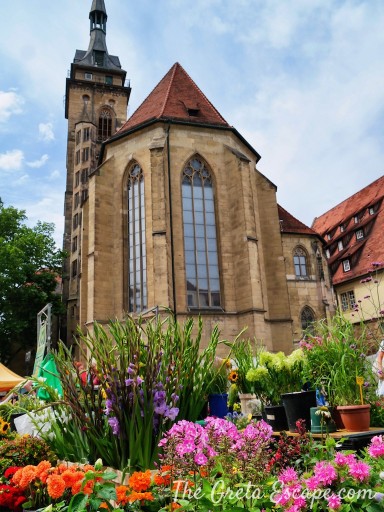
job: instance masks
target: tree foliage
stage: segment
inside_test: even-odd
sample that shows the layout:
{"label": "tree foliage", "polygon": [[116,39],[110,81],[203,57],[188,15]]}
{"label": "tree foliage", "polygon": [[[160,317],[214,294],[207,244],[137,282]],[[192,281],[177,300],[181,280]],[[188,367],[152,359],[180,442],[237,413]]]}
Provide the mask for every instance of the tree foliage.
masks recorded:
{"label": "tree foliage", "polygon": [[18,210],[13,207],[5,207],[0,198],[0,360],[4,363],[8,363],[19,349],[27,349],[36,347],[36,333],[37,329],[36,314],[48,303],[52,303],[53,312],[57,313],[61,312],[61,297],[56,291],[64,253],[56,248],[53,237],[54,225],[50,223],[39,222],[32,229],[25,224],[27,219],[24,210]]}

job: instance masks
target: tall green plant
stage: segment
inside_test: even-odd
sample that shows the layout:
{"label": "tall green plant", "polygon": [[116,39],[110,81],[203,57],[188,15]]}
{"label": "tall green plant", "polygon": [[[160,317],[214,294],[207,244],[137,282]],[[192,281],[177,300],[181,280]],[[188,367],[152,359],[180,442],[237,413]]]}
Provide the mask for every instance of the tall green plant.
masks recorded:
{"label": "tall green plant", "polygon": [[364,326],[361,326],[361,331],[357,337],[355,327],[342,314],[338,313],[330,321],[322,320],[317,322],[312,325],[313,334],[309,332],[301,344],[305,355],[304,370],[304,378],[310,381],[312,385],[324,393],[330,405],[352,405],[361,403],[360,390],[356,382],[356,377],[362,377],[366,384],[363,388],[364,394],[363,400],[370,401],[370,393],[373,388],[372,367],[367,357],[370,347],[366,334]]}
{"label": "tall green plant", "polygon": [[199,416],[205,404],[206,391],[209,385],[209,374],[219,342],[219,331],[215,327],[205,349],[200,350],[204,322],[200,319],[193,337],[194,323],[190,318],[182,327],[171,316],[164,320],[156,319],[147,323],[129,318],[123,323],[116,321],[110,322],[107,329],[96,323],[93,332],[85,336],[80,334],[78,344],[81,359],[94,363],[100,384],[95,386],[92,378],[81,384],[79,370],[74,366],[71,352],[61,344],[55,359],[61,376],[65,400],[70,408],[74,424],[86,433],[89,445],[91,462],[101,457],[107,465],[122,469],[129,465],[134,468],[152,468],[157,456],[159,439],[176,418],[195,421]]}
{"label": "tall green plant", "polygon": [[254,393],[254,387],[253,383],[247,380],[246,376],[249,370],[254,367],[257,366],[258,356],[262,349],[262,345],[257,343],[253,344],[249,339],[237,339],[231,344],[232,352],[232,358],[238,374],[237,386],[240,393]]}

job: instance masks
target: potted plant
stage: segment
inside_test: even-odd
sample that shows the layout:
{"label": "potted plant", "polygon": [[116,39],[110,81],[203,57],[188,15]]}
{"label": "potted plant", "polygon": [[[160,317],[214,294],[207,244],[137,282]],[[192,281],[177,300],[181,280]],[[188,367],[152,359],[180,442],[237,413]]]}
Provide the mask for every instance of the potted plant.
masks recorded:
{"label": "potted plant", "polygon": [[[264,417],[271,425],[276,430],[283,430],[287,429],[287,407],[282,402],[282,397],[287,397],[288,402],[289,395],[295,393],[295,399],[297,392],[301,392],[302,386],[302,370],[303,354],[301,349],[297,349],[287,356],[283,352],[273,353],[266,351],[260,352],[258,359],[258,365],[250,369],[247,374],[247,380],[253,384],[254,391],[263,404]],[[309,410],[307,411],[300,407],[298,418],[292,417],[289,427],[296,430],[296,421],[300,418],[305,419],[308,425],[310,421]]]}
{"label": "potted plant", "polygon": [[[338,426],[352,431],[368,430],[370,422],[370,406],[371,394],[373,390],[373,376],[371,363],[367,357],[369,349],[364,327],[362,325],[360,334],[356,335],[355,327],[340,314],[336,314],[330,322],[320,321],[313,325],[314,334],[307,334],[301,345],[304,352],[304,375],[311,380],[312,385],[325,397],[326,403],[340,413],[342,422],[338,421]],[[362,423],[354,424],[349,421],[353,419],[357,420],[362,419]]]}
{"label": "potted plant", "polygon": [[249,370],[258,365],[258,359],[259,355],[264,349],[261,344],[257,342],[253,343],[248,339],[238,339],[231,345],[232,349],[232,358],[235,369],[230,372],[229,379],[232,384],[231,391],[233,386],[236,386],[237,394],[241,404],[241,411],[246,417],[250,414],[257,417],[261,412],[261,402],[255,392],[255,386],[253,382],[249,381],[246,377]]}
{"label": "potted plant", "polygon": [[209,408],[209,415],[221,418],[224,418],[228,412],[228,387],[229,383],[228,376],[228,372],[231,365],[228,359],[226,359],[215,357],[214,361],[207,375],[207,388]]}

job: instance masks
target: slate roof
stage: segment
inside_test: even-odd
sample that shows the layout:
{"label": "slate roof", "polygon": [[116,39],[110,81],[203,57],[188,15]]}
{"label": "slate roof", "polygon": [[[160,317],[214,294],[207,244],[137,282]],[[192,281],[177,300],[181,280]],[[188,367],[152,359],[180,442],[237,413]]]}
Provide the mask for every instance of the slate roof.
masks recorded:
{"label": "slate roof", "polygon": [[175,63],[168,72],[137,109],[127,121],[119,130],[118,134],[128,131],[140,125],[152,120],[169,120],[200,124],[214,125],[231,128],[230,126],[203,93],[179,63]]}
{"label": "slate roof", "polygon": [[[325,248],[329,250],[330,256],[328,262],[330,266],[334,285],[358,278],[362,278],[375,269],[384,268],[384,208],[383,204],[384,192],[384,175],[314,220],[312,228],[324,238],[326,242]],[[344,271],[343,262],[348,259],[351,267],[349,271]],[[339,248],[339,242],[343,244]]]}
{"label": "slate roof", "polygon": [[311,228],[307,226],[300,221],[278,204],[278,212],[281,232],[286,233],[290,233],[314,235],[318,237],[318,233]]}

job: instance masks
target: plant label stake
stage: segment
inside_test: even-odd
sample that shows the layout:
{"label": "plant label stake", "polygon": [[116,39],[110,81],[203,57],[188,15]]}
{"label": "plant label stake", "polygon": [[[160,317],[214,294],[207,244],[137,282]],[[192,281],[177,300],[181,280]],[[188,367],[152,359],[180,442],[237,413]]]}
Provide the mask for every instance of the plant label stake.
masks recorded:
{"label": "plant label stake", "polygon": [[362,406],[363,404],[363,399],[362,386],[364,382],[364,378],[362,377],[358,377],[357,375],[356,380],[356,382],[359,387],[360,391],[360,397]]}

